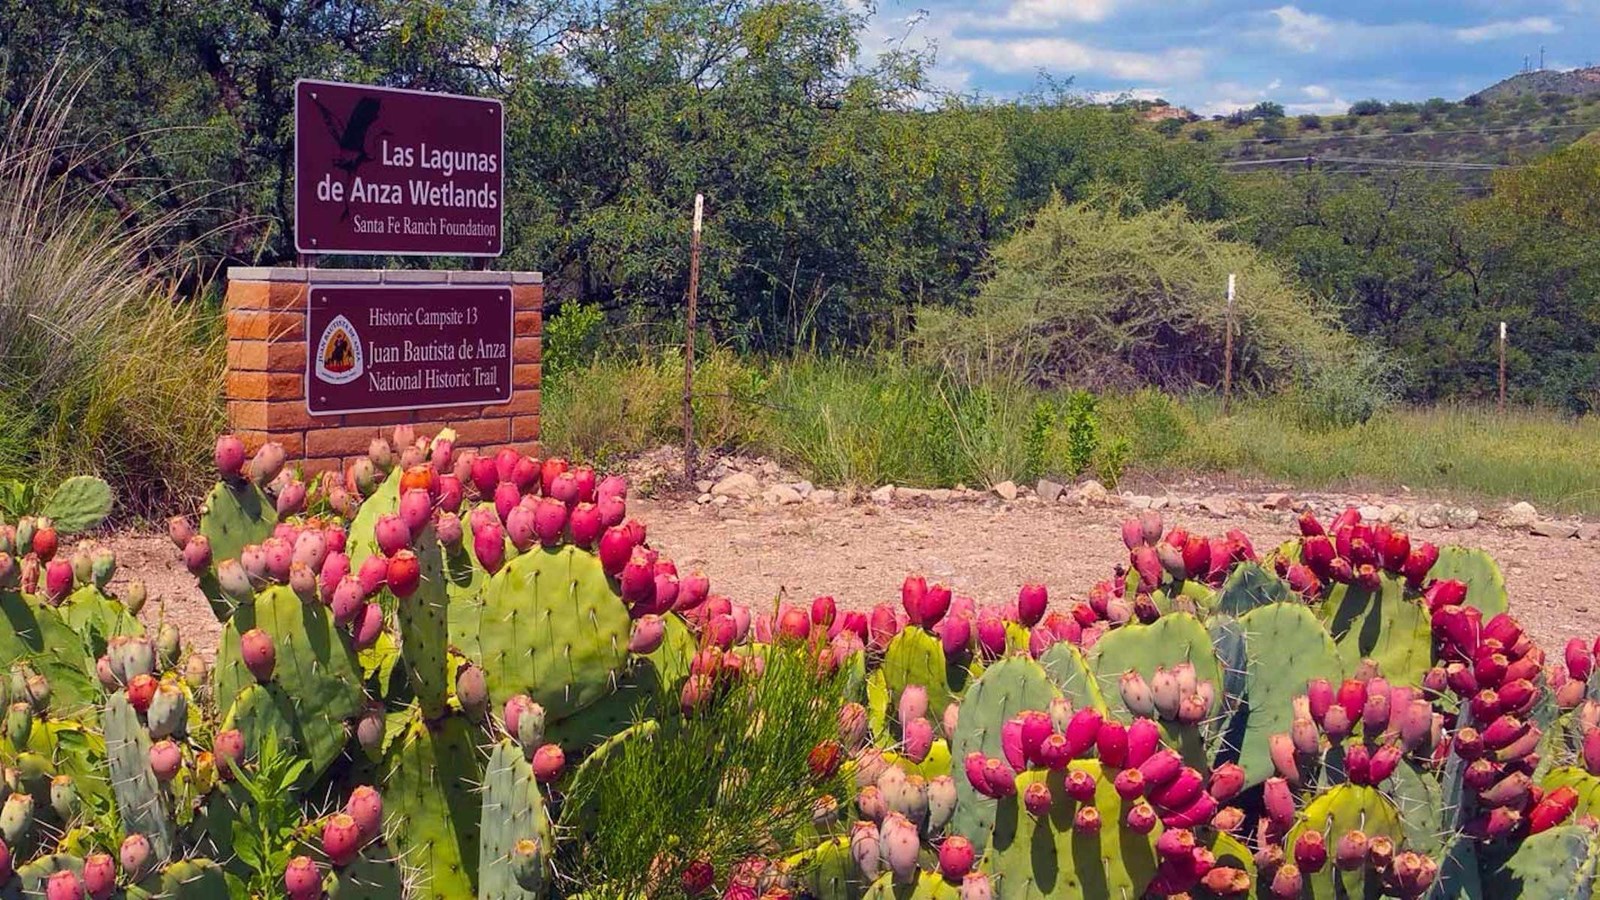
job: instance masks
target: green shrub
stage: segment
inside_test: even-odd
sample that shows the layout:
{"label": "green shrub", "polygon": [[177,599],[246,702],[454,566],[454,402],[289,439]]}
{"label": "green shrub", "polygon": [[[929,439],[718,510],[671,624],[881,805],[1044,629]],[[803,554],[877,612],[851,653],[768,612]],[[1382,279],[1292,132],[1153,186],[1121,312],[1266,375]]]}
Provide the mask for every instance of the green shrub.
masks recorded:
{"label": "green shrub", "polygon": [[1065,427],[1067,475],[1077,476],[1087,469],[1100,446],[1100,428],[1097,410],[1098,402],[1094,396],[1084,391],[1074,391],[1068,397],[1064,416],[1066,423]]}
{"label": "green shrub", "polygon": [[1313,430],[1345,429],[1364,424],[1380,412],[1393,406],[1401,396],[1399,372],[1379,351],[1362,348],[1350,354],[1343,365],[1320,366],[1310,371],[1288,396],[1297,404],[1299,421],[1303,427]]}
{"label": "green shrub", "polygon": [[571,371],[590,362],[598,349],[601,327],[604,323],[604,313],[597,304],[572,303],[562,306],[558,312],[543,322],[541,357],[543,382],[547,385],[551,382],[559,382]]}

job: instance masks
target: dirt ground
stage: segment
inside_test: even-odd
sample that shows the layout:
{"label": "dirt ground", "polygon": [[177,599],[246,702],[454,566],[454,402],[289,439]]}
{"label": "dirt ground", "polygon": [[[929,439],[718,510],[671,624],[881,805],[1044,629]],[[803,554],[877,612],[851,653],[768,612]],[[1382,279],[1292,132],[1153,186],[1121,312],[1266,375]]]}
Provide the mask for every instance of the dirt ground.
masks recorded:
{"label": "dirt ground", "polygon": [[[863,608],[880,601],[897,601],[900,581],[915,570],[986,603],[1008,599],[1024,581],[1040,581],[1051,587],[1052,605],[1083,593],[1126,557],[1118,526],[1129,510],[1043,503],[1025,498],[1006,505],[995,500],[918,506],[872,504],[702,505],[688,499],[634,501],[629,511],[648,525],[650,542],[676,561],[681,571],[701,570],[710,577],[714,591],[756,607],[780,596],[799,601],[830,593],[846,607]],[[1456,543],[1487,549],[1504,569],[1513,609],[1546,648],[1555,653],[1572,636],[1593,637],[1600,629],[1600,599],[1593,592],[1600,579],[1600,540],[1557,540],[1482,525],[1461,531],[1435,530],[1413,532],[1438,544]],[[175,620],[188,644],[210,651],[221,629],[165,536],[123,533],[111,541],[119,560],[118,580],[144,579],[152,597],[143,615],[148,621]],[[1261,513],[1220,520],[1196,510],[1167,510],[1167,522],[1210,534],[1242,527],[1262,552],[1292,535],[1285,516]],[[1239,493],[1241,500],[1259,499],[1260,494]]]}

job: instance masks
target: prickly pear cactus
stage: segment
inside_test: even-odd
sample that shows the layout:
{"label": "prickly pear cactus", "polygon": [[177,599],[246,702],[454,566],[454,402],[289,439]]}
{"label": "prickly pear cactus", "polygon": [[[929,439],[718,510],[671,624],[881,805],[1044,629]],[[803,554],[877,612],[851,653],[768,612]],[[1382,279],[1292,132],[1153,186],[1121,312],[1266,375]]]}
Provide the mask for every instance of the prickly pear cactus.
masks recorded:
{"label": "prickly pear cactus", "polygon": [[[956,731],[950,750],[952,759],[960,762],[972,751],[981,751],[987,757],[1002,757],[1002,724],[1024,710],[1044,710],[1059,695],[1044,669],[1036,662],[1024,656],[1008,656],[991,665],[971,684],[963,701]],[[958,794],[957,809],[950,826],[951,833],[963,835],[981,850],[986,844],[995,820],[996,801],[981,794],[961,775],[955,777]]]}
{"label": "prickly pear cactus", "polygon": [[1296,598],[1290,586],[1257,563],[1249,562],[1240,564],[1234,568],[1218,593],[1215,611],[1224,615],[1238,617],[1258,607],[1272,603],[1292,601]]}
{"label": "prickly pear cactus", "polygon": [[[1115,791],[1111,778],[1103,775],[1098,760],[1077,760],[1069,768],[1085,770],[1096,779],[1096,791],[1093,806],[1099,811],[1101,826],[1097,833],[1085,834],[1073,828],[1081,804],[1067,794],[1065,771],[1029,771],[1018,776],[1016,795],[999,801],[989,849],[981,867],[989,874],[998,899],[1013,900],[1089,900],[1095,898],[1142,896],[1156,872],[1155,841],[1161,830],[1159,825],[1145,836],[1124,826],[1132,801],[1124,801]],[[1048,815],[1036,818],[1023,808],[1022,795],[1029,785],[1042,780],[1051,788],[1052,804]]]}
{"label": "prickly pear cactus", "polygon": [[477,605],[479,639],[476,660],[484,670],[492,705],[500,705],[513,694],[526,693],[543,706],[551,724],[568,718],[612,694],[626,669],[631,628],[629,613],[594,556],[569,545],[554,551],[535,549],[510,561],[490,579]]}
{"label": "prickly pear cactus", "polygon": [[864,900],[959,900],[960,892],[957,887],[949,884],[939,874],[932,872],[918,872],[914,884],[899,884],[894,882],[891,874],[887,873],[880,877],[862,896]]}
{"label": "prickly pear cactus", "polygon": [[391,898],[407,896],[405,878],[400,861],[389,859],[371,859],[365,854],[351,864],[329,873],[323,885],[329,900],[387,900]]}
{"label": "prickly pear cactus", "polygon": [[100,525],[110,514],[114,501],[111,488],[104,480],[91,476],[76,476],[67,479],[59,485],[42,507],[40,514],[51,519],[60,533],[75,534],[90,530]]}
{"label": "prickly pear cactus", "polygon": [[861,900],[872,886],[863,883],[860,869],[851,856],[848,838],[841,837],[829,840],[791,861],[794,871],[798,872],[808,892],[818,900]]}
{"label": "prickly pear cactus", "polygon": [[[209,540],[212,559],[217,562],[238,558],[245,546],[260,543],[272,535],[277,519],[275,503],[256,485],[249,481],[231,482],[226,480],[217,483],[207,497],[201,511],[198,531]],[[200,577],[201,587],[221,620],[225,621],[232,607],[223,597],[212,571]]]}
{"label": "prickly pear cactus", "polygon": [[880,676],[885,702],[881,710],[874,703],[872,727],[875,735],[884,744],[893,744],[902,724],[894,721],[901,694],[908,685],[920,685],[927,689],[929,711],[942,711],[964,685],[965,669],[948,666],[940,639],[922,628],[911,627],[903,630],[892,639],[885,650],[881,666],[869,679]]}
{"label": "prickly pear cactus", "polygon": [[1573,813],[1574,820],[1590,814],[1600,818],[1600,776],[1592,775],[1580,766],[1564,766],[1552,768],[1543,779],[1542,786],[1546,794],[1561,787],[1570,787],[1578,794],[1578,801]]}
{"label": "prickly pear cactus", "polygon": [[174,821],[166,798],[151,768],[149,758],[151,742],[125,692],[119,691],[107,699],[103,719],[108,764],[118,813],[125,830],[146,835],[156,858],[165,858],[173,852]]}
{"label": "prickly pear cactus", "polygon": [[1066,642],[1058,642],[1050,647],[1038,660],[1053,684],[1075,708],[1092,707],[1102,712],[1106,712],[1107,706],[1100,685],[1092,673],[1088,662],[1079,648]]}
{"label": "prickly pear cactus", "polygon": [[88,653],[97,657],[105,652],[108,641],[113,637],[145,635],[145,629],[142,623],[117,599],[107,595],[93,585],[86,585],[76,590],[64,600],[58,609],[66,624],[79,635],[84,642]]}
{"label": "prickly pear cactus", "polygon": [[[446,700],[452,690],[454,668],[449,659],[450,612],[451,600],[449,584],[444,574],[443,550],[430,526],[414,544],[421,570],[421,583],[412,595],[398,600],[395,609],[401,638],[402,656],[412,688],[425,717],[436,718],[444,712]],[[503,637],[510,641],[515,635],[507,634]]]}
{"label": "prickly pear cactus", "polygon": [[25,595],[9,590],[0,590],[0,617],[5,623],[0,629],[0,670],[23,661],[50,683],[52,709],[64,715],[81,715],[92,722],[102,692],[91,676],[95,666],[85,652],[83,641],[55,610]]}
{"label": "prickly pear cactus", "polygon": [[[478,857],[480,872],[478,894],[479,900],[538,900],[545,895],[544,889],[531,890],[519,884],[509,863],[514,845],[523,840],[536,840],[546,861],[554,849],[554,836],[541,793],[522,748],[509,740],[496,744],[484,772],[482,811]],[[548,880],[547,862],[543,868]]]}
{"label": "prickly pear cactus", "polygon": [[1530,900],[1564,900],[1568,898],[1588,898],[1593,896],[1600,864],[1600,841],[1596,841],[1593,832],[1582,826],[1566,824],[1524,839],[1510,856],[1492,867],[1483,877],[1484,898],[1515,897]]}
{"label": "prickly pear cactus", "polygon": [[275,585],[256,594],[254,600],[241,606],[223,631],[217,657],[214,694],[218,707],[226,710],[256,680],[245,665],[240,648],[240,635],[252,629],[260,629],[272,637],[277,656],[271,680],[291,704],[295,746],[311,763],[308,779],[317,780],[338,757],[347,740],[347,721],[361,713],[365,704],[357,658],[347,639],[337,627],[328,608],[320,603],[304,603],[289,586]]}
{"label": "prickly pear cactus", "polygon": [[1377,661],[1384,677],[1392,684],[1416,685],[1432,665],[1432,633],[1429,615],[1417,598],[1407,596],[1405,581],[1386,572],[1381,574],[1381,590],[1372,591],[1350,584],[1335,584],[1321,608],[1321,615],[1337,645],[1346,670],[1353,670],[1364,658]]}
{"label": "prickly pear cactus", "polygon": [[[1304,692],[1307,680],[1322,677],[1337,683],[1344,671],[1336,645],[1309,609],[1298,603],[1276,603],[1254,609],[1239,620],[1245,634],[1249,659],[1245,681],[1245,702],[1236,713],[1226,733],[1238,736],[1238,747],[1224,747],[1218,757],[1224,761],[1235,760],[1245,770],[1249,784],[1260,783],[1275,772],[1269,753],[1269,736],[1289,731],[1293,716],[1292,698]],[[1240,716],[1245,717],[1242,729],[1236,724]]]}
{"label": "prickly pear cactus", "polygon": [[[1344,835],[1359,829],[1370,839],[1381,836],[1391,839],[1398,848],[1403,844],[1405,834],[1398,808],[1380,791],[1373,787],[1345,784],[1334,787],[1313,799],[1304,809],[1297,824],[1290,830],[1284,846],[1292,848],[1301,833],[1309,830],[1321,832],[1330,848]],[[1369,865],[1347,871],[1329,863],[1316,873],[1303,873],[1307,896],[1320,900],[1379,895],[1382,889],[1379,878]]]}
{"label": "prickly pear cactus", "polygon": [[1466,583],[1468,587],[1465,605],[1480,609],[1485,622],[1508,609],[1508,596],[1502,572],[1491,556],[1485,551],[1458,546],[1447,546],[1440,549],[1438,559],[1429,571],[1429,577],[1438,580],[1454,580]]}
{"label": "prickly pear cactus", "polygon": [[482,782],[482,765],[474,731],[463,718],[454,715],[431,723],[415,712],[405,722],[390,749],[381,784],[385,807],[388,844],[417,878],[416,897],[450,900],[474,896],[479,869],[480,824],[483,806],[475,787]]}
{"label": "prickly pear cactus", "polygon": [[[1091,661],[1095,677],[1102,685],[1115,685],[1122,674],[1130,669],[1136,671],[1147,681],[1151,680],[1158,666],[1171,667],[1184,662],[1193,663],[1197,680],[1221,686],[1222,674],[1213,651],[1210,634],[1198,619],[1186,612],[1163,616],[1150,624],[1132,624],[1110,631],[1095,644]],[[1105,700],[1110,712],[1126,723],[1134,718],[1117,690],[1107,690]],[[1213,711],[1220,708],[1214,700]]]}
{"label": "prickly pear cactus", "polygon": [[224,870],[216,863],[207,859],[186,859],[173,862],[138,884],[129,886],[126,892],[128,900],[218,900],[229,896]]}

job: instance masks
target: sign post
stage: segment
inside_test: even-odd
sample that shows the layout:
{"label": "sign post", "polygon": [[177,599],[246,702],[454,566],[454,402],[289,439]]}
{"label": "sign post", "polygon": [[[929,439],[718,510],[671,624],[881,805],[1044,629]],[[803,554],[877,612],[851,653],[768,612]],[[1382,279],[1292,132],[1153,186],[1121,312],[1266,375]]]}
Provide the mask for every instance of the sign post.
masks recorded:
{"label": "sign post", "polygon": [[683,398],[683,413],[685,480],[692,483],[695,477],[696,465],[693,429],[693,410],[692,406],[697,297],[703,213],[703,195],[696,193],[691,238],[691,253],[686,318],[685,351],[685,374]]}
{"label": "sign post", "polygon": [[1506,397],[1506,356],[1507,334],[1507,322],[1501,321],[1499,329],[1499,343],[1498,347],[1499,353],[1498,380],[1498,412],[1503,415],[1505,411]]}
{"label": "sign post", "polygon": [[1230,273],[1228,277],[1227,293],[1226,298],[1227,302],[1225,322],[1224,400],[1223,409],[1224,416],[1231,415],[1231,382],[1234,329],[1233,317],[1236,282],[1236,274]]}
{"label": "sign post", "polygon": [[498,100],[301,79],[295,91],[295,242],[299,254],[422,255],[499,256],[503,250],[504,192],[504,113]]}

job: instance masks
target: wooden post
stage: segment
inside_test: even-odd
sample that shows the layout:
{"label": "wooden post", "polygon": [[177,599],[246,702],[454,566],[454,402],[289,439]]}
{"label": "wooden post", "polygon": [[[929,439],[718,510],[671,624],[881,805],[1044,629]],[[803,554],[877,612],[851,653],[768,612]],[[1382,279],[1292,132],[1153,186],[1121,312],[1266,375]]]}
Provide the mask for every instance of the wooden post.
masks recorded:
{"label": "wooden post", "polygon": [[700,249],[703,213],[703,195],[696,194],[691,240],[691,252],[685,339],[685,373],[683,399],[684,463],[686,482],[692,483],[695,478],[696,463],[693,430],[692,394]]}
{"label": "wooden post", "polygon": [[1236,275],[1231,272],[1228,278],[1226,317],[1225,328],[1224,395],[1223,415],[1231,415],[1231,383],[1234,329],[1233,313],[1236,282]]}
{"label": "wooden post", "polygon": [[1506,361],[1507,323],[1503,321],[1500,324],[1499,340],[1498,395],[1498,409],[1500,414],[1504,415],[1506,400]]}

